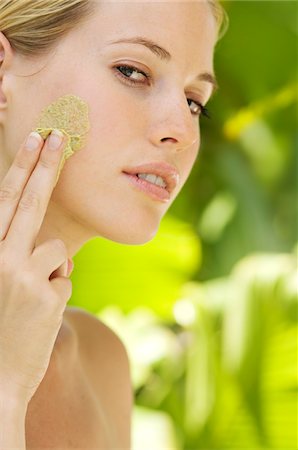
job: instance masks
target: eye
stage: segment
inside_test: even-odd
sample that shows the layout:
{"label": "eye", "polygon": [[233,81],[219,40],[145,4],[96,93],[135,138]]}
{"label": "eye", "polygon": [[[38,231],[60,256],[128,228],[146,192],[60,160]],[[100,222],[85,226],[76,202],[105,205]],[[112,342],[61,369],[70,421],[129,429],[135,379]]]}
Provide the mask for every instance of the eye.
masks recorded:
{"label": "eye", "polygon": [[[146,79],[150,81],[151,77],[149,73],[145,72],[139,70],[135,67],[127,65],[117,65],[119,66],[115,66],[115,68],[122,79],[129,84],[133,85],[138,84],[143,84],[142,80],[142,76],[146,78]],[[132,78],[131,77],[132,74],[134,74]]]}
{"label": "eye", "polygon": [[[120,76],[123,81],[130,85],[144,84],[142,80],[138,81],[136,79],[144,77],[150,82],[152,78],[147,72],[138,70],[136,67],[128,65],[119,65],[114,67],[116,69],[118,76]],[[191,114],[198,116],[201,114],[206,117],[211,118],[208,109],[204,107],[201,103],[189,98],[187,101],[194,104],[195,106],[194,110]],[[132,79],[131,76],[132,74],[134,74]]]}
{"label": "eye", "polygon": [[193,114],[198,115],[202,114],[204,116],[208,118],[211,118],[209,114],[209,110],[200,103],[191,99],[187,99],[187,101],[195,104],[195,112],[194,110]]}

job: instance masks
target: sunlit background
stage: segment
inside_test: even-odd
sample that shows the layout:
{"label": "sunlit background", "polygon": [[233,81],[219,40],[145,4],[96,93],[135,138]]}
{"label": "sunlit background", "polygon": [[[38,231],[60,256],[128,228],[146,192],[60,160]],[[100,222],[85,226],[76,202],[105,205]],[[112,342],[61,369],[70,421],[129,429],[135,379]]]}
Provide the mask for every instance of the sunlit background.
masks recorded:
{"label": "sunlit background", "polygon": [[208,105],[212,119],[201,117],[200,124],[202,139],[200,156],[184,189],[165,217],[157,235],[150,243],[142,246],[125,246],[98,238],[88,243],[74,259],[73,296],[69,304],[83,307],[97,316],[117,332],[124,342],[130,356],[135,398],[133,421],[133,450],[297,449],[297,200],[296,196],[297,152],[297,58],[298,2],[291,1],[223,1],[230,20],[228,32],[218,44],[215,53],[215,71],[221,87]]}

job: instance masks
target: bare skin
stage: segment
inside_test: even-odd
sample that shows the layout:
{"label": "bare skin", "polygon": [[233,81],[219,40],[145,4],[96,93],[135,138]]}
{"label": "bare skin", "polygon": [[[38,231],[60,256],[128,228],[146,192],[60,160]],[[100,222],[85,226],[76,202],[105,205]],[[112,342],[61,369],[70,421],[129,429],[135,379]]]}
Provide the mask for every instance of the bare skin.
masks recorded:
{"label": "bare skin", "polygon": [[[153,239],[158,230],[160,222],[183,187],[197,158],[200,144],[200,131],[198,125],[198,116],[193,112],[198,101],[205,105],[211,96],[212,86],[209,82],[195,79],[199,73],[213,72],[213,50],[216,39],[215,21],[208,5],[202,0],[195,2],[103,2],[93,18],[68,34],[51,55],[32,61],[14,54],[4,36],[0,34],[0,56],[2,49],[4,57],[2,67],[3,77],[0,92],[0,181],[9,168],[17,150],[43,108],[61,96],[70,93],[77,95],[89,104],[91,128],[86,146],[67,161],[51,198],[38,238],[38,244],[49,238],[58,238],[64,241],[71,258],[87,241],[97,236],[102,236],[113,241],[135,245],[143,244]],[[160,203],[132,189],[122,172],[127,166],[135,166],[154,161],[164,161],[176,166],[180,175],[180,180],[168,203]],[[141,44],[108,44],[111,40],[142,35],[167,49],[172,55],[171,61],[162,60]],[[122,71],[117,67],[126,64],[136,66],[138,71],[149,72],[153,79],[150,83],[142,73]],[[130,79],[138,80],[138,85],[127,85]]]}
{"label": "bare skin", "polygon": [[73,308],[67,307],[64,316],[64,324],[59,333],[48,370],[39,388],[29,404],[26,419],[26,434],[27,450],[50,447],[67,449],[69,448],[130,449],[131,414],[133,397],[130,379],[129,364],[125,349],[117,336],[101,322],[79,308]]}
{"label": "bare skin", "polygon": [[[67,276],[66,250],[62,241],[50,240],[38,246],[34,244],[36,230],[42,221],[54,185],[63,146],[52,149],[50,139],[43,143],[40,137],[38,147],[31,151],[23,144],[0,187],[1,196],[0,213],[2,220],[0,235],[0,393],[0,448],[46,448],[50,446],[57,448],[100,448],[105,449],[130,448],[130,421],[132,401],[128,359],[123,345],[117,336],[97,319],[80,309],[64,307],[71,294],[71,283]],[[16,404],[21,412],[25,411],[25,434],[22,438],[21,426],[13,442],[10,437],[16,432],[13,425],[9,434],[3,424],[12,403]],[[15,211],[10,194],[14,192]]]}
{"label": "bare skin", "polygon": [[[32,61],[13,52],[7,38],[0,32],[0,187],[7,192],[0,203],[0,273],[7,282],[5,292],[0,292],[0,330],[15,330],[9,342],[9,351],[4,347],[6,359],[5,370],[0,371],[0,386],[7,386],[8,398],[19,399],[13,403],[26,405],[26,450],[51,447],[57,449],[79,448],[126,449],[130,447],[130,419],[132,404],[132,391],[126,350],[115,334],[91,315],[65,306],[71,295],[67,258],[72,258],[87,241],[98,236],[126,244],[138,245],[149,241],[155,236],[161,220],[183,187],[197,158],[200,142],[198,118],[192,111],[196,101],[206,105],[213,89],[209,82],[195,79],[199,73],[213,72],[213,50],[216,39],[216,25],[209,7],[205,2],[104,2],[98,12],[87,22],[64,37],[52,55]],[[76,94],[89,103],[91,130],[86,148],[68,160],[56,187],[54,183],[58,159],[40,147],[39,154],[18,157],[18,170],[15,163],[16,152],[32,127],[33,121],[43,107],[66,93]],[[154,201],[142,192],[132,189],[122,172],[124,167],[163,161],[175,165],[181,175],[168,203]],[[163,61],[140,44],[120,44],[108,45],[108,41],[142,34],[165,48],[173,55],[170,62]],[[19,208],[19,203],[28,185],[40,199],[40,207],[29,206],[30,214]],[[134,66],[138,69],[129,75],[141,83],[133,88],[115,68],[116,64]],[[25,284],[27,297],[25,309],[14,286],[22,292]],[[23,323],[28,323],[36,336],[24,332]],[[14,163],[9,190],[6,176]],[[30,372],[32,357],[40,372]],[[1,273],[1,256],[9,262]],[[148,81],[140,71],[150,73],[153,82]],[[8,357],[20,353],[23,357],[22,361]],[[26,388],[15,389],[12,379]],[[41,323],[52,325],[48,331]],[[21,361],[24,366],[19,380]]]}

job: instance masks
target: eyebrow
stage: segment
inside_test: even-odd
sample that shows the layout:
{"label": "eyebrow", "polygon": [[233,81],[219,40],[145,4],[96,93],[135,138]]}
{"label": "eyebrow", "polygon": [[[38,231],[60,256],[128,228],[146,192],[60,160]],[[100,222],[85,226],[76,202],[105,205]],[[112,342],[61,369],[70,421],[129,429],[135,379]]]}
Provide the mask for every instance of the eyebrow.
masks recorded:
{"label": "eyebrow", "polygon": [[[142,36],[138,36],[134,37],[128,38],[123,38],[118,40],[112,41],[108,41],[107,44],[129,43],[134,44],[138,44],[142,45],[146,47],[154,54],[162,60],[168,62],[171,60],[172,56],[167,50],[151,40]],[[212,92],[212,96],[219,87],[218,83],[215,77],[212,73],[208,72],[203,72],[196,77],[196,80],[205,81],[211,83],[213,87]]]}

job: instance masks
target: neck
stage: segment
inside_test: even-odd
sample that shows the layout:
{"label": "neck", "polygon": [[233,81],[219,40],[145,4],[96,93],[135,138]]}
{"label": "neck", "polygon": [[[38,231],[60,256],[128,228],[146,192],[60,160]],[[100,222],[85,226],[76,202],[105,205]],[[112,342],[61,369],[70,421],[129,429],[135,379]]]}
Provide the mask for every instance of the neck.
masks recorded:
{"label": "neck", "polygon": [[88,240],[92,238],[92,233],[87,234],[86,230],[83,225],[78,222],[71,214],[52,199],[51,199],[48,205],[46,213],[37,237],[35,246],[41,245],[44,242],[49,239],[55,239],[55,238],[63,240],[67,248],[68,257],[73,258],[80,249]]}

